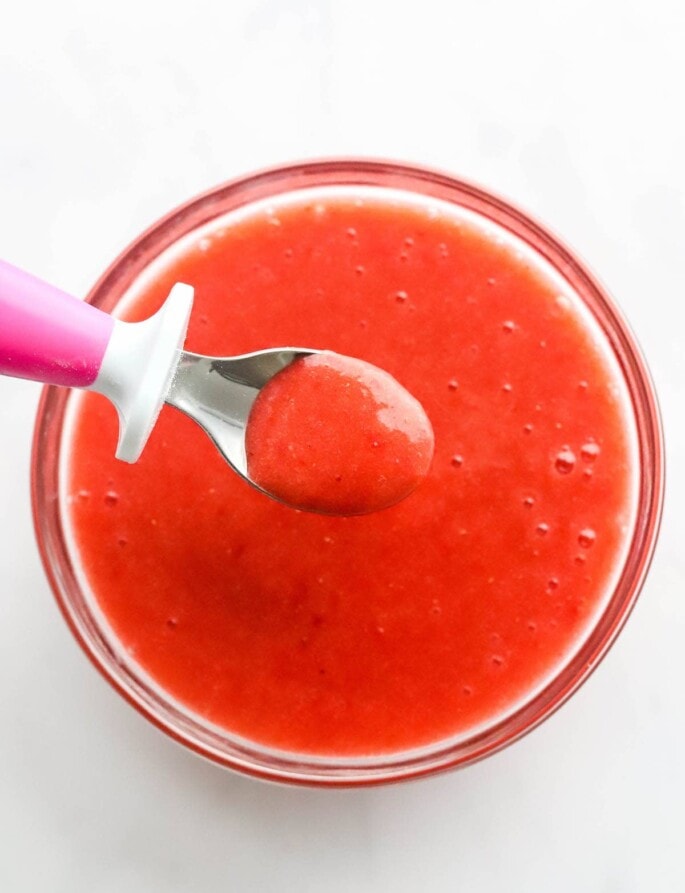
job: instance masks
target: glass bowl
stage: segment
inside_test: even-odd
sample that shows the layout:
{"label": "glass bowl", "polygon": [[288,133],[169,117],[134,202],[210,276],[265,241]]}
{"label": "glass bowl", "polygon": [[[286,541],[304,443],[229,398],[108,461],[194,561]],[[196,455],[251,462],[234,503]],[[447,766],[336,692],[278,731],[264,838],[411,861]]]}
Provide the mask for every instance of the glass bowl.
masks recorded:
{"label": "glass bowl", "polygon": [[544,227],[496,196],[476,186],[435,171],[391,162],[352,159],[308,162],[271,169],[221,185],[174,210],[135,240],[112,264],[89,294],[87,300],[104,311],[112,311],[121,297],[159,255],[183,237],[216,218],[255,201],[305,188],[343,185],[400,189],[458,204],[495,221],[523,240],[564,276],[598,321],[622,369],[634,412],[639,454],[637,515],[624,566],[607,604],[580,649],[562,666],[550,682],[512,715],[469,737],[408,752],[365,758],[321,758],[276,751],[231,735],[190,714],[155,687],[124,659],[122,647],[108,630],[84,592],[68,548],[60,494],[60,477],[63,473],[63,428],[70,391],[53,387],[44,388],[37,417],[32,458],[32,496],[35,526],[41,556],[60,608],[72,632],[94,665],[124,698],[156,726],[183,745],[218,764],[268,780],[323,786],[359,786],[409,779],[468,764],[497,751],[526,734],[559,708],[590,675],[619,633],[637,599],[653,553],[660,519],[663,487],[663,442],[657,403],[646,365],[628,326],[607,293],[575,255]]}

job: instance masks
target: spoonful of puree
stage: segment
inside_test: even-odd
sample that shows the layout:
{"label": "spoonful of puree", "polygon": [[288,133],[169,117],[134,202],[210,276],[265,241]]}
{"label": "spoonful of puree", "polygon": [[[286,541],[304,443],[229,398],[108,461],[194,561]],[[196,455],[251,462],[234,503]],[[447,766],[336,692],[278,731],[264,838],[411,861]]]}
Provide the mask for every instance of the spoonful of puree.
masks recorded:
{"label": "spoonful of puree", "polygon": [[327,351],[298,348],[272,348],[235,357],[209,357],[182,350],[193,301],[193,288],[178,282],[159,311],[144,322],[127,324],[0,260],[0,374],[100,392],[115,405],[120,420],[116,457],[131,463],[139,458],[164,403],[177,407],[201,426],[233,469],[258,490],[292,508],[328,514],[357,515],[389,507],[409,495],[427,474],[433,454],[433,431],[423,408],[390,374],[366,362]]}

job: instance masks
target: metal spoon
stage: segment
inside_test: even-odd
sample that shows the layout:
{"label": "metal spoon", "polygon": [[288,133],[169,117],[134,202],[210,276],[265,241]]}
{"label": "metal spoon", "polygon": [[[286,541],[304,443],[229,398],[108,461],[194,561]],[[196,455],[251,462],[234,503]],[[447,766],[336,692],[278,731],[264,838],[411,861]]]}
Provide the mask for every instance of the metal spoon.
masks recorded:
{"label": "metal spoon", "polygon": [[273,348],[233,357],[211,357],[182,351],[165,402],[192,418],[206,433],[232,468],[253,486],[275,499],[279,496],[266,491],[251,479],[248,473],[245,449],[245,432],[250,411],[259,392],[272,377],[298,359],[319,352],[310,349],[298,348]]}

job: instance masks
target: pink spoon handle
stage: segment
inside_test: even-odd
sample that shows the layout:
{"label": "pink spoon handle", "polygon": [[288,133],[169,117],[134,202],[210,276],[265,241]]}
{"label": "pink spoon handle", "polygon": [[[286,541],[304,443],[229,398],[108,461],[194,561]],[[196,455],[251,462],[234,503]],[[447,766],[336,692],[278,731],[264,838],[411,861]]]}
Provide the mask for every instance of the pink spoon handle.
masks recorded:
{"label": "pink spoon handle", "polygon": [[98,374],[115,322],[109,315],[0,260],[0,374],[71,387],[88,387],[94,382]]}

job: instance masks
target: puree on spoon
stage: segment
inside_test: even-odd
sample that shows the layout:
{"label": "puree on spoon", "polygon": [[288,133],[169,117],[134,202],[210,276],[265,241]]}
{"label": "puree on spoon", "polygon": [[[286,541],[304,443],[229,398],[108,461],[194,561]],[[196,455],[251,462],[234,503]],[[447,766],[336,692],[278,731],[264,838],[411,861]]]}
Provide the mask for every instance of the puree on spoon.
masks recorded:
{"label": "puree on spoon", "polygon": [[247,471],[251,480],[264,490],[295,508],[332,514],[353,515],[377,511],[399,502],[415,489],[428,472],[434,448],[432,427],[421,405],[389,374],[361,360],[325,351],[299,359],[272,378],[260,392],[251,411],[246,430]]}

